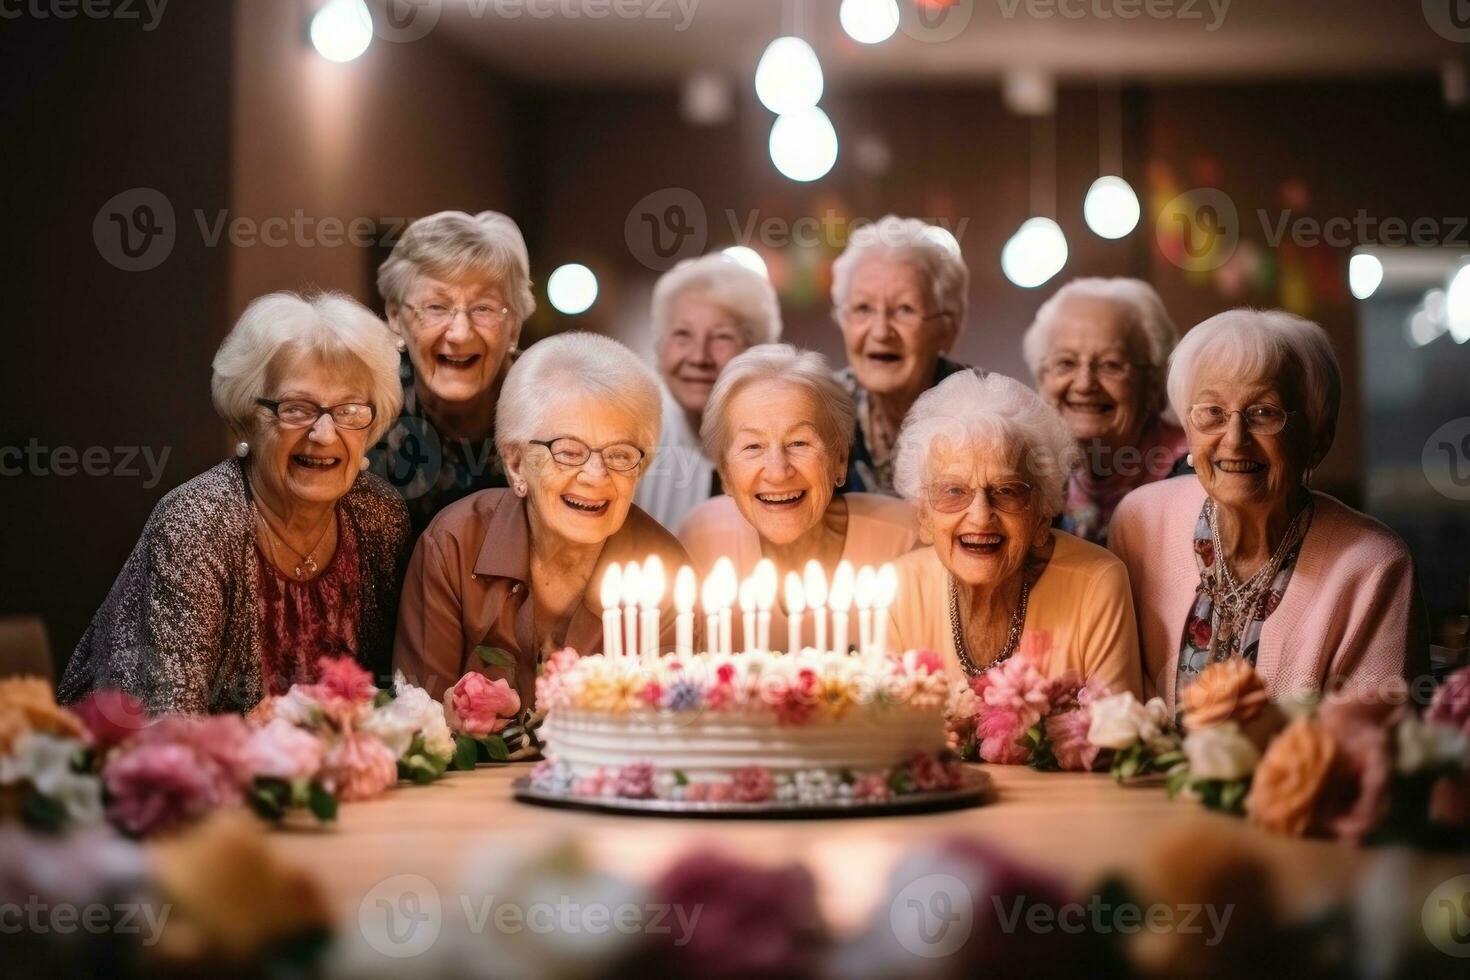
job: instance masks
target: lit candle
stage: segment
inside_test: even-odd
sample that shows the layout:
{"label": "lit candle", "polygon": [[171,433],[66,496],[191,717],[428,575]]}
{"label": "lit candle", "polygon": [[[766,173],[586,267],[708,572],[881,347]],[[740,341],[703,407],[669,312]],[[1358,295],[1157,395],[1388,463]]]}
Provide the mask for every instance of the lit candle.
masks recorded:
{"label": "lit candle", "polygon": [[814,619],[815,648],[820,651],[826,651],[826,604],[828,588],[825,572],[820,563],[814,559],[810,559],[805,565],[803,579],[806,601]]}
{"label": "lit candle", "polygon": [[762,558],[755,567],[754,576],[756,583],[755,599],[758,609],[756,649],[764,654],[770,652],[770,634],[771,612],[776,600],[778,581],[776,566],[771,560]]}
{"label": "lit candle", "polygon": [[858,649],[860,654],[867,655],[871,653],[873,641],[873,621],[872,606],[877,588],[875,572],[871,566],[863,565],[859,571],[855,582],[854,595],[855,603],[858,609],[859,629],[859,640]]}
{"label": "lit candle", "polygon": [[693,569],[687,565],[681,567],[675,577],[674,590],[674,601],[676,613],[676,637],[675,652],[679,655],[689,655],[693,653],[693,633],[694,619],[693,610],[697,596],[696,578]]}
{"label": "lit candle", "polygon": [[733,615],[732,608],[736,600],[738,591],[737,577],[733,563],[728,557],[723,556],[716,561],[712,573],[719,581],[719,636],[720,640],[719,649],[722,654],[729,656],[733,654]]}
{"label": "lit candle", "polygon": [[753,576],[740,582],[738,589],[738,599],[742,613],[743,653],[748,654],[754,653],[756,638],[756,608],[755,597],[756,581]]}
{"label": "lit candle", "polygon": [[706,651],[717,653],[719,633],[719,620],[718,611],[720,600],[720,582],[714,575],[705,577],[701,587],[701,605],[706,617]]}
{"label": "lit candle", "polygon": [[640,602],[642,612],[640,629],[641,639],[640,653],[646,659],[651,659],[659,655],[661,606],[667,586],[665,573],[660,557],[653,554],[643,563]]}
{"label": "lit candle", "polygon": [[834,574],[828,599],[832,612],[832,627],[833,635],[832,652],[839,654],[849,653],[848,640],[848,619],[849,609],[852,603],[855,577],[852,564],[844,559],[838,565]]}
{"label": "lit candle", "polygon": [[895,600],[898,588],[896,569],[892,563],[885,563],[879,570],[876,577],[877,591],[874,606],[876,639],[875,644],[879,656],[886,654],[886,636],[890,608]]}
{"label": "lit candle", "polygon": [[801,577],[796,572],[788,572],[785,582],[785,596],[788,615],[788,637],[787,652],[793,654],[801,651],[801,624],[805,601],[804,590]]}
{"label": "lit candle", "polygon": [[621,566],[614,561],[606,569],[601,586],[601,597],[603,632],[603,654],[610,659],[620,656],[621,650],[620,622],[621,614],[619,606],[621,597]]}
{"label": "lit candle", "polygon": [[638,562],[634,561],[624,565],[622,583],[622,598],[624,606],[624,640],[622,654],[627,657],[634,657],[639,650],[638,639],[637,603],[641,593],[642,575]]}

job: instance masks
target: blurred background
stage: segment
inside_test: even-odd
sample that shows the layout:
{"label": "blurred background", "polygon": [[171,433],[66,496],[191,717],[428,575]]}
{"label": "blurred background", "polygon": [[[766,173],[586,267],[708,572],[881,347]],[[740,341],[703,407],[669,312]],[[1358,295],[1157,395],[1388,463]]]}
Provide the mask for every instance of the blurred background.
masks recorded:
{"label": "blurred background", "polygon": [[[1470,32],[1468,0],[368,0],[7,0],[0,4],[0,121],[7,192],[0,400],[0,614],[39,616],[62,666],[160,496],[227,453],[226,432],[209,405],[210,358],[249,299],[276,289],[338,288],[379,309],[373,274],[407,221],[442,209],[503,210],[525,231],[539,308],[521,343],[569,328],[607,333],[648,354],[647,308],[653,281],[677,259],[731,246],[767,269],[781,296],[787,339],[843,359],[828,297],[830,268],[853,223],[892,213],[922,217],[953,233],[971,270],[970,322],[957,358],[1028,381],[1018,341],[1040,303],[1072,276],[1128,274],[1154,283],[1182,329],[1233,305],[1283,307],[1324,324],[1344,364],[1347,391],[1336,445],[1313,484],[1393,525],[1414,550],[1440,645],[1463,647],[1470,563]],[[768,71],[822,80],[816,108],[777,115],[757,97],[756,72],[765,54]]]}

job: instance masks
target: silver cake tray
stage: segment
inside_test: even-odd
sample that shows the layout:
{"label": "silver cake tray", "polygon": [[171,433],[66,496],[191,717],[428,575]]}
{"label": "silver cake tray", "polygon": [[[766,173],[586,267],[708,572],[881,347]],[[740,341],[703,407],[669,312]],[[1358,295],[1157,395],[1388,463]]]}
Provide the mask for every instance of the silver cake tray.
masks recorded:
{"label": "silver cake tray", "polygon": [[757,819],[784,819],[862,817],[947,811],[981,805],[993,799],[990,775],[966,765],[961,786],[952,790],[906,794],[883,801],[834,800],[813,804],[772,800],[760,803],[687,801],[606,797],[586,797],[555,793],[532,788],[530,777],[521,777],[512,783],[515,799],[535,805],[586,810],[603,813],[676,818]]}

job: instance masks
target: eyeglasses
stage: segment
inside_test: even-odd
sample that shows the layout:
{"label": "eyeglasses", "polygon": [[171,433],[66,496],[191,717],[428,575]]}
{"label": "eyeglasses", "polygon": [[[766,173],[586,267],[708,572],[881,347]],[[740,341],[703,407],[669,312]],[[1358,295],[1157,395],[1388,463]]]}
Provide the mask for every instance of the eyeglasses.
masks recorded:
{"label": "eyeglasses", "polygon": [[627,443],[617,443],[594,449],[576,438],[565,437],[552,440],[530,440],[530,444],[547,448],[553,460],[560,465],[568,467],[578,467],[583,465],[595,454],[600,457],[605,467],[610,471],[623,472],[631,471],[639,466],[645,455],[641,448]]}
{"label": "eyeglasses", "polygon": [[1225,430],[1232,415],[1241,414],[1247,430],[1256,435],[1275,435],[1282,431],[1292,413],[1270,404],[1254,404],[1242,410],[1228,410],[1222,405],[1205,403],[1192,405],[1189,410],[1189,421],[1197,432],[1207,435],[1219,434]]}
{"label": "eyeglasses", "polygon": [[424,325],[436,329],[450,325],[460,312],[464,312],[475,327],[492,328],[504,325],[509,315],[508,307],[497,307],[488,303],[481,303],[468,307],[452,307],[443,303],[431,302],[418,307],[407,303],[401,305],[416,314]]}
{"label": "eyeglasses", "polygon": [[916,328],[926,321],[952,315],[946,310],[925,316],[921,310],[909,304],[902,303],[891,309],[886,309],[864,301],[839,308],[840,318],[859,327],[868,327],[881,322],[891,322],[897,327],[909,329]]}
{"label": "eyeglasses", "polygon": [[320,406],[308,400],[293,400],[277,401],[258,397],[255,403],[272,411],[281,427],[296,429],[313,426],[324,415],[330,415],[335,426],[347,430],[360,430],[369,427],[375,418],[375,406],[365,403],[345,403],[333,406]]}
{"label": "eyeglasses", "polygon": [[1075,355],[1062,354],[1046,360],[1042,365],[1043,373],[1050,374],[1060,378],[1069,378],[1077,375],[1085,364],[1093,375],[1099,379],[1113,381],[1126,379],[1132,374],[1135,368],[1144,366],[1116,357],[1108,357],[1084,361]]}
{"label": "eyeglasses", "polygon": [[990,507],[997,511],[1010,514],[1023,513],[1031,506],[1035,488],[1024,482],[1016,481],[982,488],[977,488],[955,482],[942,482],[930,485],[926,489],[930,506],[936,511],[943,513],[957,513],[968,510],[979,492],[984,492]]}

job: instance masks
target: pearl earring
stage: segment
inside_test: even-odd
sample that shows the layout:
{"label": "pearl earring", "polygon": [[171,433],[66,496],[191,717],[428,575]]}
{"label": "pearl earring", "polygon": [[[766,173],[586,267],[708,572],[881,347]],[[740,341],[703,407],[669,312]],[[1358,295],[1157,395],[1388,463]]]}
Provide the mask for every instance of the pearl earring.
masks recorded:
{"label": "pearl earring", "polygon": [[513,489],[517,496],[524,497],[527,491],[527,485],[521,481],[516,481],[514,485]]}
{"label": "pearl earring", "polygon": [[400,336],[395,343],[395,347],[400,353],[406,351],[406,343]]}
{"label": "pearl earring", "polygon": [[245,441],[240,441],[235,447],[234,451],[236,456],[243,459],[248,456],[250,448],[249,443]]}
{"label": "pearl earring", "polygon": [[1194,457],[1192,453],[1188,453],[1186,456],[1186,463],[1192,470],[1195,465],[1194,461]]}
{"label": "pearl earring", "polygon": [[360,470],[367,470],[371,464],[371,462],[368,456],[365,455],[360,458]]}

